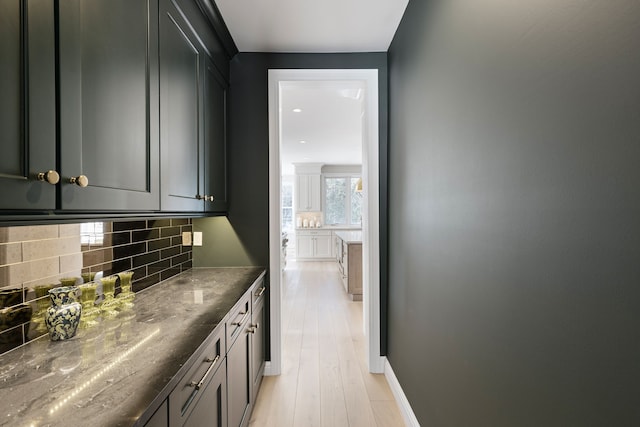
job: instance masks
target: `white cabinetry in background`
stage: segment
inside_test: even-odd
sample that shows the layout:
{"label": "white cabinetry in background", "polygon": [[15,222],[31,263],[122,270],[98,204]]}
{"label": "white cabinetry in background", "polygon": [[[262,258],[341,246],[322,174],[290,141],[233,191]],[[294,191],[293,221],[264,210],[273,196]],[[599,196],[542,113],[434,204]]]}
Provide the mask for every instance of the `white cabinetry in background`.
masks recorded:
{"label": "white cabinetry in background", "polygon": [[295,209],[296,213],[301,212],[320,212],[322,208],[321,205],[321,190],[322,182],[321,177],[323,164],[317,163],[295,163]]}
{"label": "white cabinetry in background", "polygon": [[296,212],[319,212],[321,209],[321,174],[313,175],[302,174],[300,175],[296,175]]}
{"label": "white cabinetry in background", "polygon": [[332,259],[332,247],[333,243],[331,230],[298,230],[296,233],[296,260],[307,260]]}

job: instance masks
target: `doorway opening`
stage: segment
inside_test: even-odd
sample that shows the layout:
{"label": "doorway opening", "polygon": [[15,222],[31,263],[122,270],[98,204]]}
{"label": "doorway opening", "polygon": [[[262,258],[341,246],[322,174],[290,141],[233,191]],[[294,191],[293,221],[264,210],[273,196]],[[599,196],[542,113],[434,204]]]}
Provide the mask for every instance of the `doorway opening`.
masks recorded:
{"label": "doorway opening", "polygon": [[366,340],[366,362],[370,373],[382,373],[384,369],[384,358],[380,356],[380,275],[379,172],[378,80],[377,70],[342,69],[338,70],[300,70],[269,70],[269,205],[270,291],[271,357],[265,368],[265,375],[280,375],[282,368],[282,297],[283,257],[281,227],[283,213],[281,195],[282,186],[281,141],[282,137],[281,96],[284,88],[297,82],[359,82],[363,89],[363,95],[362,130],[362,241],[363,261],[362,270],[363,292],[363,323]]}

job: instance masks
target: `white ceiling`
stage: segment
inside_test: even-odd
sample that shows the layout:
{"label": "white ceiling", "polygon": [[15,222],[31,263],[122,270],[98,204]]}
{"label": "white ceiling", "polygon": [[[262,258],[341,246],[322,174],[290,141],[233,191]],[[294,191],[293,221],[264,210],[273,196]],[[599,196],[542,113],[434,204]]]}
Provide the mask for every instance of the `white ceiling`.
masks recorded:
{"label": "white ceiling", "polygon": [[[409,0],[214,0],[240,52],[301,52],[314,53],[337,52],[372,52],[387,51]],[[283,90],[281,98],[282,136],[282,174],[293,174],[293,164],[306,162],[343,165],[362,164],[362,141],[361,118],[363,106],[363,94],[356,98],[359,89],[364,90],[362,83],[348,82],[291,82]],[[302,113],[293,113],[293,108],[300,108]]]}
{"label": "white ceiling", "polygon": [[[362,164],[362,116],[364,105],[364,83],[352,81],[308,82],[289,82],[282,85],[281,96],[281,149],[282,175],[294,174],[292,163],[319,163],[339,165]],[[302,112],[293,112],[298,108]]]}
{"label": "white ceiling", "polygon": [[387,51],[409,0],[215,0],[218,7],[240,52],[364,52]]}

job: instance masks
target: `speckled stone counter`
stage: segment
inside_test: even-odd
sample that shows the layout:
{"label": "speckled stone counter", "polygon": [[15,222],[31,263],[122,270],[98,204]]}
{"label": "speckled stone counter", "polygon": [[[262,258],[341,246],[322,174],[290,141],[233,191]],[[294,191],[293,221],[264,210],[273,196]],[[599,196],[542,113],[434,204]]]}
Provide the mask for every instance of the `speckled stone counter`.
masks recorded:
{"label": "speckled stone counter", "polygon": [[80,330],[74,338],[68,341],[52,342],[45,337],[0,357],[0,426],[133,426],[146,411],[166,397],[179,378],[180,369],[212,331],[224,321],[228,312],[265,270],[261,268],[195,268],[136,294],[135,307],[129,311],[123,311],[114,319],[102,321],[100,325],[87,330]]}
{"label": "speckled stone counter", "polygon": [[362,242],[362,232],[360,231],[336,231],[335,235],[348,244],[361,244]]}

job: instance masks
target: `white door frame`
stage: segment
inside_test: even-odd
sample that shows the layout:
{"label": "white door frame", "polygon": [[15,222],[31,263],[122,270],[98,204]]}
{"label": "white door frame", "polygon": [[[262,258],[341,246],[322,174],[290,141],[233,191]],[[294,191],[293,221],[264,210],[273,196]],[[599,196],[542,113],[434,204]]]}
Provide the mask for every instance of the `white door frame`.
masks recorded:
{"label": "white door frame", "polygon": [[286,82],[305,81],[356,81],[363,82],[365,86],[365,95],[363,125],[363,194],[367,209],[363,210],[362,226],[363,238],[363,294],[364,328],[367,341],[367,363],[369,371],[375,373],[384,373],[384,357],[380,357],[380,257],[379,190],[379,166],[378,69],[328,69],[324,70],[296,69],[269,69],[268,73],[269,113],[269,225],[270,269],[270,321],[271,357],[265,368],[265,375],[279,375],[282,370],[282,354],[283,350],[281,313],[282,297],[281,240],[281,205],[280,116],[279,112],[281,84]]}

